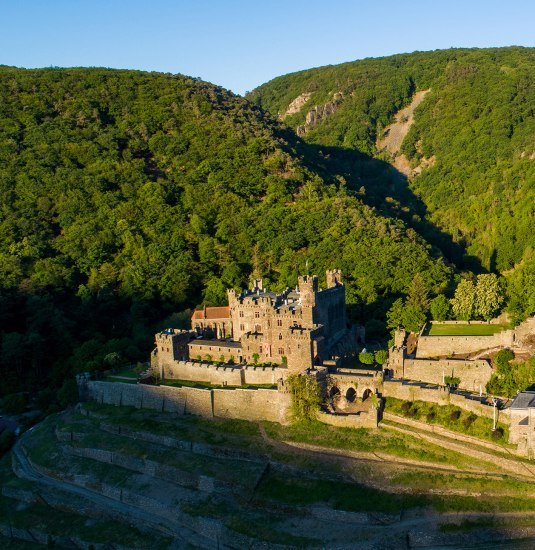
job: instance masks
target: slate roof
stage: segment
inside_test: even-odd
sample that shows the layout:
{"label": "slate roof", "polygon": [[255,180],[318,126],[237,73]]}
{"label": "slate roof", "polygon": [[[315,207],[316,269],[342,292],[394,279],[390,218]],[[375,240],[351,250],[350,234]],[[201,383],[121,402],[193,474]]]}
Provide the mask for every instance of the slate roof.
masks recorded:
{"label": "slate roof", "polygon": [[195,310],[192,316],[192,319],[205,319],[209,320],[228,319],[230,318],[230,306],[223,306],[221,307],[207,307],[204,309],[199,310]]}
{"label": "slate roof", "polygon": [[523,391],[518,394],[514,399],[511,405],[511,409],[520,409],[535,408],[535,391]]}

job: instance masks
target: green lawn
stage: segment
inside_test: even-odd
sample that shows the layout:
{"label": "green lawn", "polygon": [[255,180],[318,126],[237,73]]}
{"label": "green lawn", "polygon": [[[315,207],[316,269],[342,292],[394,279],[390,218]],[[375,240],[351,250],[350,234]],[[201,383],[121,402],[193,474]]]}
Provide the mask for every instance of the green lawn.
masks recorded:
{"label": "green lawn", "polygon": [[453,325],[447,324],[441,324],[431,323],[424,333],[425,336],[490,336],[509,328],[508,324],[457,324]]}

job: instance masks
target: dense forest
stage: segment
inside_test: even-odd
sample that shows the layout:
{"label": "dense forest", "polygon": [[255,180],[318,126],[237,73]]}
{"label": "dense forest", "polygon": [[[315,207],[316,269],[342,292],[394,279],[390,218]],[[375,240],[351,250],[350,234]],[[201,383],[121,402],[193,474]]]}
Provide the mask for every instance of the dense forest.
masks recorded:
{"label": "dense forest", "polygon": [[[313,120],[303,138],[312,147],[323,149],[344,176],[350,188],[363,188],[369,200],[382,211],[395,211],[462,268],[504,273],[521,265],[525,276],[534,277],[535,219],[535,48],[512,47],[496,49],[458,49],[398,55],[317,68],[279,77],[253,91],[248,98],[277,116],[294,129],[305,124],[307,116],[316,106],[331,104],[330,113]],[[402,145],[402,150],[414,168],[424,159],[434,161],[416,177],[407,179],[384,166],[391,159],[375,145],[397,111],[408,104],[416,91],[429,90],[415,114],[415,121]],[[288,107],[300,96],[305,103],[288,115]]]}
{"label": "dense forest", "polygon": [[[301,139],[257,105],[216,86],[179,75],[93,69],[58,69],[26,70],[0,66],[0,366],[2,395],[24,390],[35,391],[48,387],[64,396],[75,372],[103,369],[115,364],[147,359],[155,329],[187,322],[189,308],[202,304],[224,304],[226,287],[245,287],[251,275],[261,275],[276,289],[295,285],[298,273],[306,269],[321,274],[328,268],[342,268],[346,277],[351,315],[368,326],[370,333],[379,330],[394,299],[407,293],[416,275],[431,295],[444,291],[452,282],[453,268],[435,247],[362,190],[352,186],[322,150]],[[398,96],[384,120],[410,97],[411,88]],[[362,145],[362,155],[373,152]]]}

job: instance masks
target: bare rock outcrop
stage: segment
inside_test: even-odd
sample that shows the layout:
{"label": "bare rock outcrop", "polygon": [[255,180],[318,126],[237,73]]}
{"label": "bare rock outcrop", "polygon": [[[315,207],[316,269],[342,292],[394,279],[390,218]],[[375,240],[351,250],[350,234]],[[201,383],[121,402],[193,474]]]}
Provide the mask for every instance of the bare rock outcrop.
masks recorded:
{"label": "bare rock outcrop", "polygon": [[294,99],[289,105],[285,113],[280,116],[281,120],[293,114],[298,113],[311,97],[311,93],[307,92],[304,92]]}
{"label": "bare rock outcrop", "polygon": [[330,101],[322,105],[316,105],[306,114],[305,124],[297,127],[296,132],[299,136],[305,135],[309,129],[317,124],[322,120],[333,114],[337,110],[343,99],[343,94],[340,92],[336,92]]}

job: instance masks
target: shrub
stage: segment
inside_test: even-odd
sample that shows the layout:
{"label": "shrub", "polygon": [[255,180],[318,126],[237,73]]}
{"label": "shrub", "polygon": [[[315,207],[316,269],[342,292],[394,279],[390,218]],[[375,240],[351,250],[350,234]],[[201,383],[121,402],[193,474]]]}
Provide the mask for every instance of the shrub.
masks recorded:
{"label": "shrub", "polygon": [[497,427],[494,431],[493,429],[491,435],[493,439],[498,440],[502,438],[503,438],[504,432],[503,428],[501,427]]}
{"label": "shrub", "polygon": [[457,409],[455,410],[453,410],[450,414],[450,420],[455,421],[456,421],[460,418],[461,414],[461,411]]}
{"label": "shrub", "polygon": [[431,422],[435,419],[436,415],[436,412],[433,410],[431,410],[427,413],[426,418],[427,422]]}
{"label": "shrub", "polygon": [[401,404],[401,411],[406,415],[408,414],[412,407],[413,403],[408,401],[406,401]]}
{"label": "shrub", "polygon": [[471,413],[468,416],[463,419],[463,425],[467,428],[468,428],[477,420],[477,416],[475,414]]}
{"label": "shrub", "polygon": [[455,388],[460,384],[460,378],[451,376],[446,376],[444,379],[445,384],[450,387]]}

